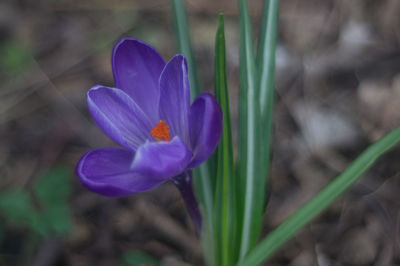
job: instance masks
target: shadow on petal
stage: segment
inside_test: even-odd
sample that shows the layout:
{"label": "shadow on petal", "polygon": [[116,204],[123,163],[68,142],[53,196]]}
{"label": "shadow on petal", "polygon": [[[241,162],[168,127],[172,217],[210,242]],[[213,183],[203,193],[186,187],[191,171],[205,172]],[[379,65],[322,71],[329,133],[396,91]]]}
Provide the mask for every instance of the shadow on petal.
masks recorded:
{"label": "shadow on petal", "polygon": [[112,66],[116,87],[125,91],[141,108],[150,118],[154,124],[158,118],[158,108],[159,90],[158,83],[159,77],[165,65],[165,62],[157,51],[148,44],[142,41],[131,38],[124,38],[117,43],[114,48],[112,58]]}
{"label": "shadow on petal", "polygon": [[189,168],[194,168],[206,160],[215,150],[221,137],[222,131],[222,112],[220,107],[215,98],[211,94],[203,93],[196,98],[190,108],[190,141],[194,155],[193,159],[189,165]]}
{"label": "shadow on petal", "polygon": [[160,98],[159,109],[160,119],[167,122],[166,123],[170,126],[172,135],[180,137],[182,141],[187,142],[188,140],[188,125],[190,102],[190,91],[187,65],[185,57],[182,55],[177,55],[168,62],[160,76]]}
{"label": "shadow on petal", "polygon": [[134,157],[134,153],[126,150],[115,148],[104,148],[102,149],[94,150],[87,153],[80,160],[76,168],[76,172],[84,186],[90,190],[105,196],[114,197],[126,196],[132,194],[152,189],[166,180],[164,179],[155,179],[149,178],[139,173],[135,173],[130,167]]}

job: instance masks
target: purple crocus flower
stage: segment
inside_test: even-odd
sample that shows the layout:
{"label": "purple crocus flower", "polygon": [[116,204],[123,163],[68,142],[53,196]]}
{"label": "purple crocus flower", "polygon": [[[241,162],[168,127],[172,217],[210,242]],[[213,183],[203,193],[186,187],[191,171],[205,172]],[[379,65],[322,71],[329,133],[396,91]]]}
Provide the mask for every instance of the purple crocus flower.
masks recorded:
{"label": "purple crocus flower", "polygon": [[99,85],[90,89],[87,94],[88,107],[96,123],[106,134],[124,148],[105,148],[88,151],[79,161],[76,170],[82,184],[90,190],[105,196],[118,197],[149,190],[168,180],[172,180],[179,188],[186,202],[189,212],[199,230],[200,224],[200,216],[191,186],[191,169],[201,164],[213,153],[221,137],[222,125],[222,113],[219,105],[211,94],[203,93],[190,105],[190,91],[186,58],[182,55],[176,55],[167,64],[155,49],[145,42],[130,38],[121,39],[115,46],[112,55],[112,66],[116,89]]}

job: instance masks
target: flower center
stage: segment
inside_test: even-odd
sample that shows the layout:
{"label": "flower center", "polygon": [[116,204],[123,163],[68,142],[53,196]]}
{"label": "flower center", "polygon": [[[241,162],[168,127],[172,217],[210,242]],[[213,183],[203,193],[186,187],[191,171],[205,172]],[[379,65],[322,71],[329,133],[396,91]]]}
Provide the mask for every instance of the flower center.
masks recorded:
{"label": "flower center", "polygon": [[160,120],[152,129],[150,132],[151,136],[152,136],[158,141],[170,141],[171,139],[171,137],[169,131],[169,127],[164,120]]}

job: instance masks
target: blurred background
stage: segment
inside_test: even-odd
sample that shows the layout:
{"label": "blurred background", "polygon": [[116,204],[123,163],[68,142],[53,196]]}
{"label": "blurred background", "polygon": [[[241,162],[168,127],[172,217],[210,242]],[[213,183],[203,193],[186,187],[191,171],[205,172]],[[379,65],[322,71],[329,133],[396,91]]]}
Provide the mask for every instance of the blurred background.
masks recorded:
{"label": "blurred background", "polygon": [[[104,198],[84,189],[74,174],[74,167],[81,155],[90,149],[114,145],[95,124],[88,112],[85,95],[91,86],[98,84],[113,86],[110,60],[112,46],[120,37],[129,36],[141,39],[153,45],[167,60],[175,54],[170,3],[164,0],[122,0],[118,1],[96,0],[0,0],[0,265],[71,265],[75,266],[154,265],[203,265],[202,251],[179,194],[173,185],[165,184],[150,192],[119,199]],[[400,0],[282,0],[280,8],[279,43],[277,50],[277,91],[274,126],[273,161],[269,188],[270,198],[264,221],[263,233],[270,231],[331,180],[371,143],[400,123]],[[400,151],[398,147],[379,160],[375,166],[341,198],[279,251],[267,265],[297,266],[374,265],[382,266],[400,265]],[[236,0],[186,0],[189,22],[202,88],[213,92],[213,50],[218,12],[225,12],[228,69],[233,125],[237,127],[238,73],[238,21]],[[255,34],[260,20],[262,0],[249,0],[252,14]]]}

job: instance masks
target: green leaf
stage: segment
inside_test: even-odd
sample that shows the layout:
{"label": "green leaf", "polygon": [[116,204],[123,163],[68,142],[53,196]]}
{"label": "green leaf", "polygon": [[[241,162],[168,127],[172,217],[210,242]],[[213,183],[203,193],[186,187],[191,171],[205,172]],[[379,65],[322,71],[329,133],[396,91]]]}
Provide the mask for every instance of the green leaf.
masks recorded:
{"label": "green leaf", "polygon": [[191,89],[191,100],[192,102],[199,93],[200,93],[200,89],[196,70],[196,66],[192,50],[192,47],[189,34],[185,9],[184,5],[182,0],[172,0],[172,7],[174,22],[174,26],[176,43],[178,52],[182,53],[186,57],[188,65],[189,77]]}
{"label": "green leaf", "polygon": [[240,183],[238,192],[242,211],[239,217],[242,217],[241,230],[241,240],[240,257],[242,257],[253,247],[257,240],[261,226],[264,201],[265,187],[265,176],[261,174],[260,157],[261,152],[260,131],[260,105],[256,88],[256,73],[250,19],[247,4],[245,0],[239,0],[240,52],[240,83],[239,106],[239,153],[238,170]]}
{"label": "green leaf", "polygon": [[278,12],[279,0],[271,0],[269,1],[264,1],[264,5],[261,25],[259,35],[259,41],[256,61],[259,83],[258,83],[260,95],[260,107],[263,120],[264,121],[264,116],[268,115],[273,107],[273,101],[275,81],[275,60],[278,19]]}
{"label": "green leaf", "polygon": [[233,154],[232,133],[230,117],[229,99],[227,82],[226,69],[225,44],[224,29],[224,18],[222,13],[219,16],[215,47],[215,95],[217,100],[220,104],[223,114],[223,128],[221,140],[217,150],[217,184],[215,198],[215,229],[217,238],[215,240],[218,246],[217,252],[218,256],[217,265],[233,265],[237,258],[236,243],[236,226],[235,190],[236,181],[234,177],[234,165]]}
{"label": "green leaf", "polygon": [[46,223],[49,225],[51,232],[57,235],[66,235],[72,231],[72,224],[71,215],[69,207],[66,202],[60,203],[55,203],[41,211]]}
{"label": "green leaf", "polygon": [[215,164],[215,156],[211,156],[208,160],[198,167],[194,169],[194,182],[196,194],[197,198],[202,205],[203,209],[202,209],[208,224],[205,229],[212,230],[213,213],[213,206],[214,198],[213,193],[215,190],[215,169],[211,165]]}
{"label": "green leaf", "polygon": [[152,257],[140,251],[132,251],[125,253],[122,257],[120,265],[121,266],[156,266],[160,265],[158,261]]}
{"label": "green leaf", "polygon": [[45,173],[42,177],[38,179],[34,185],[34,192],[38,199],[41,205],[40,211],[43,223],[46,223],[49,228],[50,232],[60,235],[64,235],[72,231],[72,226],[71,215],[67,199],[71,192],[70,181],[71,173],[69,169],[61,167],[57,167],[52,169]]}
{"label": "green leaf", "polygon": [[280,247],[296,233],[321,212],[325,209],[338,197],[344,192],[367,170],[373,165],[376,160],[390,149],[400,142],[400,126],[367,148],[352,164],[321,191],[287,219],[258,244],[254,249],[252,249],[246,257],[240,261],[239,266],[257,265],[275,253],[279,247]]}
{"label": "green leaf", "polygon": [[[196,67],[191,44],[184,4],[182,0],[172,0],[172,6],[174,25],[175,36],[178,52],[183,54],[186,57],[188,65],[189,77],[191,92],[191,101],[200,93],[200,88],[197,76]],[[194,180],[197,196],[204,208],[204,213],[207,219],[207,229],[212,230],[213,212],[213,201],[214,203],[213,193],[215,190],[215,156],[211,156],[205,163],[194,169]]]}
{"label": "green leaf", "polygon": [[258,88],[260,103],[260,108],[262,140],[263,145],[262,146],[261,159],[263,168],[261,172],[266,178],[266,183],[270,166],[271,142],[273,119],[274,97],[275,75],[275,59],[278,18],[278,10],[279,0],[271,0],[269,1],[264,1],[264,6],[262,20],[259,35],[259,41],[256,61],[258,76]]}
{"label": "green leaf", "polygon": [[20,189],[14,189],[7,191],[3,191],[0,195],[0,212],[4,217],[7,223],[11,224],[15,224],[29,227],[38,234],[45,237],[48,233],[48,229],[46,225],[42,223],[42,218],[32,204],[32,200],[30,196],[27,191]]}
{"label": "green leaf", "polygon": [[52,169],[48,171],[40,178],[36,181],[33,188],[35,193],[40,200],[45,203],[51,204],[55,202],[65,201],[69,195],[71,190],[70,183],[71,172],[69,169],[62,167],[58,167]]}
{"label": "green leaf", "polygon": [[50,170],[35,182],[33,188],[33,194],[36,198],[38,206],[34,206],[34,198],[27,191],[20,189],[16,189],[5,191],[0,194],[0,212],[4,215],[7,222],[29,226],[36,234],[46,237],[54,234],[59,235],[64,235],[68,233],[72,230],[72,226],[71,215],[67,199],[70,193],[70,178],[71,174],[68,169],[59,167]]}
{"label": "green leaf", "polygon": [[30,222],[35,214],[35,211],[31,204],[31,200],[28,193],[26,191],[18,189],[7,191],[3,191],[0,195],[0,212],[5,216],[8,221],[17,223],[21,222],[23,223]]}
{"label": "green leaf", "polygon": [[0,47],[0,67],[3,68],[6,73],[12,75],[17,72],[21,71],[25,68],[31,63],[33,62],[33,52],[31,48],[18,42],[12,41],[3,43]]}

